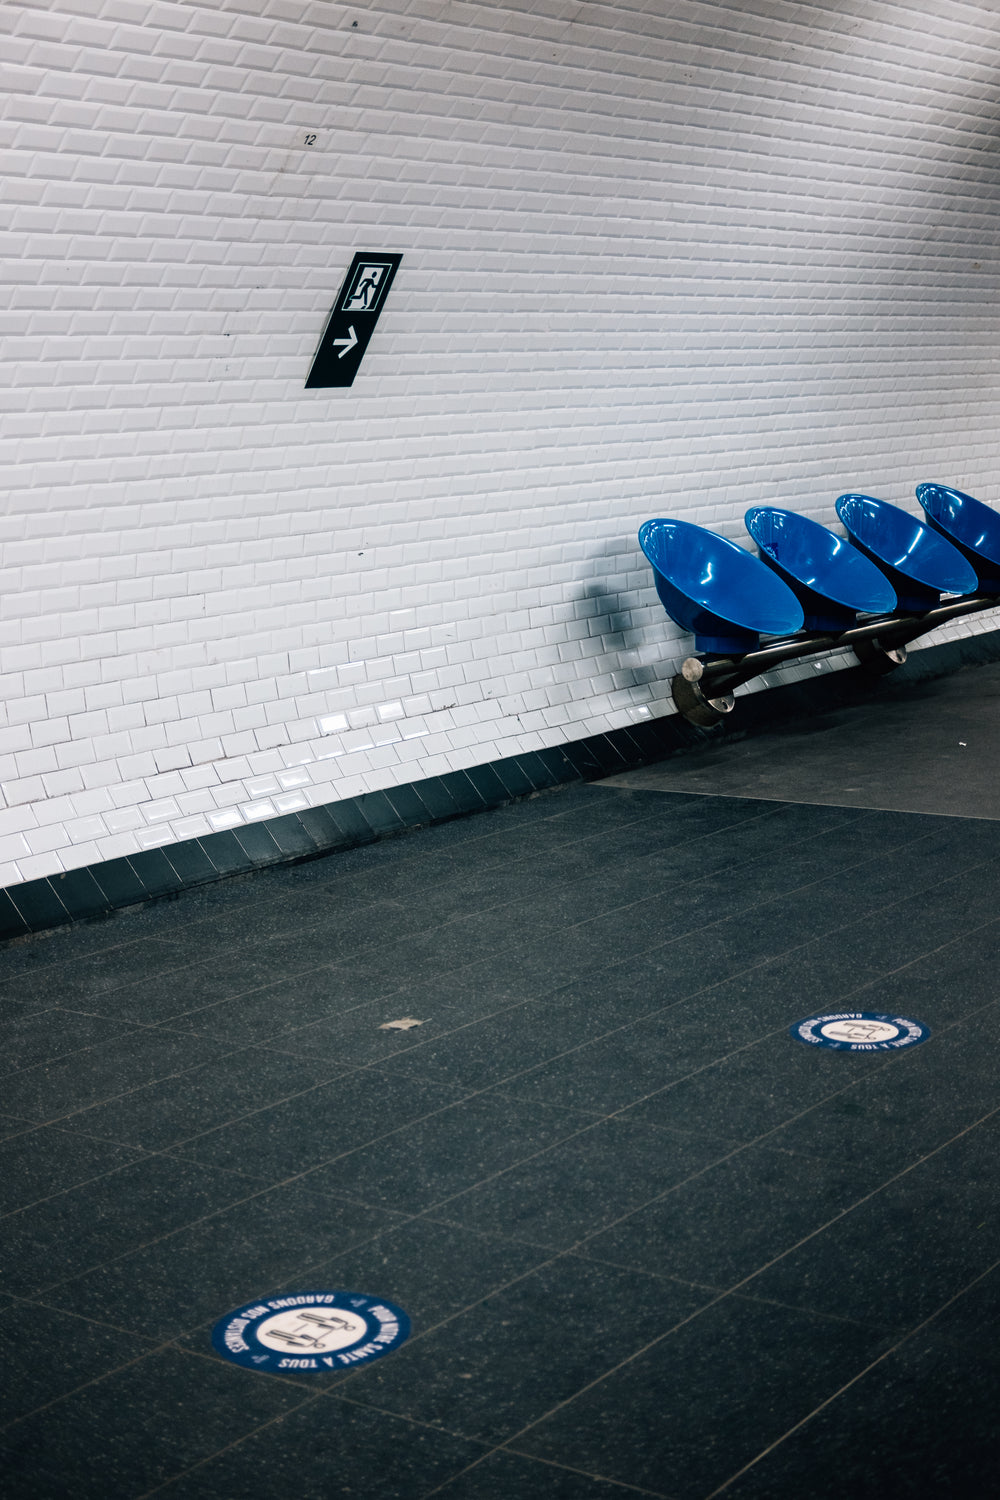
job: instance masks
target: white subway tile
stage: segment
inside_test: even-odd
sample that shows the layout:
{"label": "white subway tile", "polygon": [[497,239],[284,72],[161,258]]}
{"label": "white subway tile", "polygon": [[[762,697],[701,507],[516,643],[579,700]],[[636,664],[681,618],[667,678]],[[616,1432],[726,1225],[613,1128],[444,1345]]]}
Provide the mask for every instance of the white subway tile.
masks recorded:
{"label": "white subway tile", "polygon": [[[914,483],[943,475],[996,502],[995,381],[987,280],[1000,214],[954,142],[989,138],[989,97],[976,82],[997,72],[1000,42],[973,5],[914,8],[903,30],[885,6],[859,9],[851,42],[875,81],[860,112],[837,107],[854,82],[821,12],[720,4],[700,31],[683,16],[596,0],[567,32],[553,9],[467,7],[460,20],[374,0],[349,81],[336,72],[342,25],[283,0],[230,10],[114,3],[97,10],[57,0],[18,8],[3,60],[49,82],[8,91],[10,278],[0,297],[8,332],[0,609],[2,809],[47,832],[65,823],[66,848],[4,858],[1,818],[0,869],[27,880],[39,858],[114,857],[213,817],[335,799],[673,712],[668,681],[692,642],[664,616],[635,533],[647,516],[676,513],[748,545],[741,516],[751,502],[788,504],[832,525],[835,495],[859,484],[915,510]],[[352,391],[303,393],[304,376],[354,244],[402,244],[404,265]],[[379,148],[337,153],[326,139],[305,193],[295,153],[306,56],[322,108]],[[997,628],[994,611],[937,630],[923,645]],[[920,276],[907,226],[943,222],[962,231],[920,243]],[[807,663],[770,675],[776,683],[816,673]]]}

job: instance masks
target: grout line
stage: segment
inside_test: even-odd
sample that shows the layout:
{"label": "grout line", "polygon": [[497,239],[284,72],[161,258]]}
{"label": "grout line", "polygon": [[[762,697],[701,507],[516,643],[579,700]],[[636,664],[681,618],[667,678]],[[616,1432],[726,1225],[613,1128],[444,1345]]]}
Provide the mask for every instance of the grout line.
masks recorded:
{"label": "grout line", "polygon": [[[534,1455],[515,1453],[511,1449],[511,1455],[530,1463],[537,1463],[566,1475],[576,1476],[607,1485],[620,1490],[625,1495],[633,1494],[649,1497],[653,1500],[672,1500],[666,1492],[649,1490],[629,1483]],[[452,1475],[440,1485],[429,1491],[425,1491],[419,1500],[427,1500],[440,1493],[456,1480],[472,1473],[496,1453],[507,1453],[506,1447],[502,1444],[494,1447],[467,1467]]]}
{"label": "grout line", "polygon": [[[533,1274],[548,1265],[565,1256],[582,1254],[586,1258],[586,1251],[582,1247],[586,1246],[588,1241],[604,1233],[656,1203],[663,1200],[689,1183],[696,1180],[723,1163],[736,1157],[767,1140],[770,1136],[808,1114],[814,1109],[843,1093],[847,1092],[858,1083],[865,1080],[851,1080],[850,1083],[819,1100],[813,1102],[805,1109],[774,1127],[769,1131],[749,1142],[742,1143],[679,1182],[674,1184],[668,1189],[643,1203],[632,1206],[626,1213],[595,1230],[590,1234],[577,1241],[571,1246],[561,1250],[553,1252],[549,1246],[537,1245],[531,1241],[517,1241],[533,1248],[539,1249],[547,1258],[537,1264],[521,1275],[515,1278],[504,1286],[494,1288],[482,1298],[478,1299],[431,1327],[422,1331],[418,1337],[423,1337],[448,1323],[473,1307],[522,1280],[527,1275]],[[52,1292],[83,1275],[89,1274],[102,1267],[112,1265],[127,1259],[131,1256],[189,1230],[246,1203],[250,1203],[270,1192],[286,1187],[296,1182],[305,1182],[308,1188],[308,1178],[315,1172],[335,1161],[341,1160],[359,1150],[366,1149],[363,1145],[332,1158],[327,1162],[321,1163],[289,1176],[277,1182],[270,1182],[241,1199],[237,1199],[210,1213],[202,1215],[186,1224],[175,1228],[144,1242],[140,1245],[133,1245],[121,1255],[111,1257],[104,1261],[75,1272],[69,1276],[63,1277],[36,1290],[29,1296],[37,1300]],[[416,1221],[424,1219],[434,1222],[432,1216],[438,1212],[442,1206],[485,1184],[494,1180],[559,1147],[564,1146],[567,1142],[587,1133],[598,1125],[615,1118],[619,1115],[632,1108],[634,1104],[643,1102],[643,1100],[635,1101],[612,1112],[598,1120],[588,1122],[578,1130],[528,1157],[523,1158],[507,1167],[445,1199],[440,1200],[438,1204],[432,1205],[422,1211],[402,1216],[402,1221],[393,1225],[383,1226],[373,1234],[366,1239],[359,1241],[357,1246],[351,1248],[358,1248],[364,1244],[369,1243],[380,1235],[393,1230],[399,1230]],[[998,1111],[992,1111],[980,1120],[973,1123],[962,1132],[912,1164],[879,1186],[847,1208],[799,1242],[751,1274],[745,1281],[727,1289],[721,1293],[719,1297],[706,1306],[712,1306],[718,1301],[736,1291],[738,1287],[747,1283],[782,1258],[834,1223],[874,1196],[883,1189],[921,1164],[969,1131],[975,1128]],[[467,1102],[472,1099],[490,1093],[491,1089],[487,1088],[468,1095],[464,1099],[453,1101],[439,1109],[431,1112],[417,1121],[412,1121],[387,1133],[383,1136],[375,1138],[376,1141],[385,1139],[393,1135],[412,1128],[414,1124],[420,1123],[424,1120],[433,1118],[458,1104]],[[952,1023],[949,1027],[939,1029],[939,1034],[944,1033],[953,1029],[981,1011],[973,1011],[970,1015]],[[735,1056],[741,1052],[749,1050],[767,1038],[757,1039],[730,1055]],[[160,1151],[148,1153],[149,1158],[157,1156],[165,1156],[169,1159],[174,1147]],[[888,1059],[876,1071],[883,1072],[890,1066],[895,1059]],[[362,1205],[383,1212],[394,1212],[386,1209],[381,1205],[372,1205]],[[775,1036],[783,1034],[785,1028],[780,1028],[775,1032],[768,1035]],[[198,1324],[182,1332],[194,1332],[196,1328],[203,1325]],[[300,1274],[308,1274],[310,1267],[305,1266]],[[468,1232],[468,1227],[459,1223],[458,1227]],[[989,1004],[979,1008],[985,1010],[992,1008]],[[475,1233],[490,1233],[487,1231],[471,1230]],[[311,1089],[302,1092],[306,1094],[315,1091]],[[331,1194],[331,1198],[344,1195]],[[314,1263],[318,1266],[325,1262],[321,1261]],[[122,1167],[114,1170],[119,1171],[126,1169]],[[13,1211],[16,1213],[24,1211],[23,1209]],[[448,1223],[452,1222],[446,1219],[441,1222]],[[66,1193],[74,1189],[65,1189]],[[51,1197],[57,1197],[61,1194],[55,1194]],[[300,1097],[303,1095],[296,1095],[290,1097]],[[369,1141],[366,1145],[375,1144]],[[714,1066],[710,1062],[707,1067]],[[314,1087],[322,1087],[325,1085],[318,1085]],[[676,1085],[667,1085],[668,1088]],[[697,1072],[705,1070],[700,1068]],[[871,1076],[869,1072],[865,1077]],[[133,1164],[129,1162],[126,1167]],[[330,1257],[325,1256],[324,1261]],[[646,1352],[642,1350],[637,1353]],[[43,1302],[42,1305],[49,1305]]]}
{"label": "grout line", "polygon": [[[609,1032],[603,1033],[544,1061],[520,1072],[510,1075],[499,1083],[489,1085],[472,1091],[448,1102],[438,1108],[414,1120],[410,1120],[390,1131],[384,1133],[325,1160],[320,1163],[316,1163],[300,1172],[284,1179],[277,1183],[269,1183],[265,1190],[270,1191],[277,1186],[287,1186],[292,1182],[305,1180],[313,1174],[334,1163],[345,1159],[397,1134],[401,1134],[410,1130],[415,1126],[446,1112],[451,1109],[487,1094],[494,1093],[501,1093],[505,1085],[519,1078],[525,1077],[538,1070],[595,1042],[604,1040],[634,1025],[653,1018],[675,1008],[680,1004],[686,1003],[700,995],[709,994],[713,990],[731,981],[727,979],[716,982],[714,985],[708,986],[681,1000],[674,1002],[670,1005],[634,1018]],[[633,1100],[618,1109],[602,1115],[596,1120],[588,1121],[576,1131],[565,1137],[559,1142],[544,1148],[540,1151],[511,1165],[472,1185],[428,1208],[420,1212],[420,1217],[436,1212],[438,1208],[474,1189],[496,1179],[555,1148],[556,1145],[562,1145],[602,1123],[628,1111],[649,1100],[676,1087],[694,1077],[733,1058],[783,1034],[786,1028],[782,1026],[758,1036],[749,1042],[729,1053],[713,1058],[698,1068],[673,1080],[662,1088],[637,1100]],[[221,1129],[225,1129],[282,1104],[327,1087],[333,1082],[361,1072],[372,1071],[384,1065],[386,1059],[374,1063],[347,1068],[343,1068],[329,1080],[312,1085],[309,1089],[301,1090],[247,1112],[221,1124],[210,1128],[192,1137],[188,1137],[152,1151],[142,1147],[134,1147],[130,1143],[114,1141],[114,1143],[135,1150],[150,1158],[158,1156],[192,1161],[201,1166],[206,1166],[213,1170],[226,1170],[222,1168],[216,1168],[214,1164],[208,1164],[199,1162],[197,1157],[183,1155],[183,1147]],[[826,1096],[811,1103],[808,1108],[790,1117],[772,1130],[759,1137],[754,1138],[751,1142],[743,1143],[731,1152],[719,1158],[702,1171],[710,1169],[753,1145],[758,1145],[777,1131],[786,1127],[821,1105],[859,1085],[869,1077],[876,1073],[884,1072],[896,1059],[887,1059],[884,1063],[866,1072],[863,1079],[852,1079],[850,1083]],[[392,1055],[389,1061],[405,1052],[418,1050],[420,1046],[433,1044],[433,1042],[469,1029],[478,1024],[479,1020],[490,1019],[538,1002],[530,1001],[522,1001],[512,1006],[506,1007],[502,1010],[463,1025],[426,1042],[418,1044],[411,1048],[404,1048]],[[985,1005],[945,1027],[936,1028],[936,1034],[945,1034],[983,1011],[990,1009],[994,1002],[990,1002]],[[666,1196],[695,1177],[701,1175],[700,1171],[682,1182],[675,1185],[664,1193],[650,1200],[645,1204],[639,1205],[629,1211],[623,1218],[628,1217]],[[34,1204],[24,1205],[6,1215],[0,1215],[1,1219],[24,1211],[40,1202],[46,1201],[72,1191],[81,1184],[73,1184],[72,1186],[50,1195],[47,1199],[36,1200]],[[915,963],[920,962],[927,958],[931,953],[940,951],[951,943],[963,939],[951,939],[948,944],[944,944],[915,960],[888,973],[898,973]],[[829,1003],[844,1004],[854,995],[860,992],[856,990]],[[239,1055],[239,1050],[246,1051],[259,1044],[250,1044],[250,1046],[240,1049],[234,1053],[224,1054],[223,1059],[228,1056]],[[40,1124],[34,1128],[44,1128],[48,1126],[57,1125],[57,1121],[47,1121]],[[604,1226],[602,1230],[612,1228],[623,1219],[617,1219]],[[142,1249],[160,1241],[155,1239],[135,1248]],[[880,981],[876,979],[861,987],[861,991]],[[99,1104],[85,1106],[83,1110],[77,1110],[76,1114],[81,1113],[92,1107],[99,1107]],[[181,1232],[184,1226],[180,1228],[169,1232],[167,1236],[160,1236],[167,1239],[171,1234]],[[54,1287],[62,1284],[62,1281],[50,1284],[45,1290],[50,1290]],[[764,967],[770,960],[763,960],[756,968]],[[122,1168],[116,1168],[112,1170],[118,1171],[132,1163],[125,1163]],[[205,1065],[200,1063],[194,1068],[185,1071],[195,1071],[197,1067]],[[264,1180],[253,1177],[246,1180],[260,1181]],[[375,1209],[381,1205],[365,1205]],[[988,927],[993,923],[985,923],[982,927]],[[450,1087],[443,1083],[435,1086]],[[126,1094],[112,1097],[127,1097]],[[351,1014],[350,1010],[341,1014]],[[93,1139],[103,1140],[102,1136]],[[980,931],[984,929],[980,928],[972,931]],[[967,938],[970,934],[965,934],[963,938]],[[168,1076],[178,1077],[184,1074]],[[72,1116],[65,1116],[61,1118],[72,1118]],[[572,987],[568,985],[561,988],[567,988]],[[111,1100],[99,1102],[114,1102]],[[100,1179],[95,1178],[90,1180],[95,1181]],[[218,1211],[225,1212],[226,1208]],[[294,1056],[296,1054],[282,1054]],[[427,1080],[433,1084],[434,1080]],[[744,972],[753,972],[752,969]],[[517,1095],[513,1096],[516,1102]],[[178,1152],[177,1158],[173,1155]],[[334,1194],[330,1196],[343,1196]],[[360,1006],[354,1009],[364,1008]],[[156,1082],[162,1080],[152,1080]]]}
{"label": "grout line", "polygon": [[198,1462],[176,1473],[163,1483],[141,1493],[135,1500],[146,1500],[146,1497],[168,1490],[174,1482],[196,1472],[212,1460],[234,1449],[241,1443],[275,1426],[288,1417],[321,1400],[321,1392],[310,1396],[306,1394],[302,1401],[262,1423]]}
{"label": "grout line", "polygon": [[[527,1276],[531,1275],[565,1257],[582,1255],[586,1259],[586,1251],[581,1249],[587,1242],[656,1203],[661,1201],[688,1184],[705,1175],[724,1162],[742,1154],[754,1147],[758,1147],[772,1135],[794,1121],[803,1117],[815,1108],[833,1098],[855,1086],[856,1082],[864,1080],[852,1080],[850,1084],[845,1085],[843,1089],[836,1090],[822,1099],[814,1102],[794,1116],[749,1142],[741,1144],[719,1158],[694,1172],[662,1193],[643,1203],[632,1207],[624,1214],[595,1230],[590,1234],[577,1241],[572,1245],[558,1251],[531,1241],[517,1239],[516,1243],[539,1249],[544,1252],[549,1252],[549,1258],[541,1262],[503,1286],[493,1289],[485,1296],[441,1320],[436,1324],[422,1331],[418,1338],[425,1337],[484,1301],[516,1284]],[[897,1180],[942,1150],[974,1129],[1000,1111],[1000,1107],[990,1112],[964,1129],[955,1136],[944,1142],[933,1150],[878,1186],[869,1193],[846,1208],[798,1242],[764,1265],[753,1272],[741,1282],[723,1290],[710,1302],[705,1305],[699,1312],[736,1293],[740,1287],[747,1284],[757,1276],[790,1253],[827,1228],[870,1199]],[[568,1140],[574,1139],[579,1135],[585,1134],[596,1126],[614,1118],[625,1110],[633,1106],[629,1105],[604,1117],[604,1119],[589,1123],[580,1130],[535,1154],[498,1172],[467,1189],[448,1198],[440,1201],[438,1205],[433,1205],[419,1213],[413,1215],[408,1219],[407,1223],[425,1219],[430,1222],[440,1222],[452,1226],[452,1221],[445,1219],[437,1220],[432,1217],[442,1205],[452,1201],[468,1192],[509,1172],[515,1170],[524,1163],[566,1144]],[[675,1330],[669,1330],[666,1334],[662,1335],[646,1347],[651,1348]],[[470,1232],[488,1235],[492,1232],[473,1228]],[[646,1350],[639,1350],[637,1354],[622,1362],[623,1366]],[[878,1071],[883,1071],[892,1064],[888,1058]],[[456,1227],[470,1233],[469,1227],[459,1222]],[[952,1026],[961,1025],[962,1021],[955,1021]],[[949,1027],[940,1029],[944,1032],[953,1028]],[[980,1009],[988,1009],[992,1007],[988,1005]],[[400,1225],[396,1228],[403,1228],[407,1225]],[[671,1277],[672,1280],[680,1280],[680,1278]],[[686,1286],[694,1283],[684,1282]],[[691,1321],[689,1317],[682,1322]],[[980,1012],[973,1012],[972,1016]],[[656,1274],[645,1272],[643,1274]],[[681,1327],[683,1323],[675,1326]],[[593,1384],[600,1383],[596,1380]],[[748,1050],[745,1048],[737,1050]]]}
{"label": "grout line", "polygon": [[[82,1391],[91,1388],[110,1376],[134,1367],[150,1357],[168,1351],[171,1347],[169,1341],[146,1340],[150,1346],[113,1368],[82,1382],[70,1391],[64,1392],[30,1411],[0,1426],[0,1434],[9,1432],[21,1423],[49,1410]],[[125,1333],[131,1338],[144,1337],[129,1330],[115,1330]],[[115,1327],[92,1319],[83,1319],[103,1327]],[[16,1301],[31,1304],[32,1299],[17,1297]],[[78,1316],[70,1313],[63,1315]],[[63,1313],[62,1309],[54,1310]]]}
{"label": "grout line", "polygon": [[954,1295],[921,1323],[901,1336],[894,1345],[883,1353],[818,1405],[809,1413],[706,1496],[703,1500],[712,1500],[726,1491],[731,1485],[775,1450],[862,1379],[931,1325],[938,1317],[980,1282],[1000,1267],[999,1259]]}
{"label": "grout line", "polygon": [[[191,1035],[190,1031],[180,1028],[172,1027],[168,1022],[186,1016],[197,1016],[224,1005],[229,1005],[247,996],[267,990],[277,983],[291,983],[296,979],[301,979],[307,975],[320,973],[325,969],[340,968],[342,958],[350,958],[348,953],[332,963],[327,961],[286,975],[277,980],[269,980],[268,982],[211,1003],[202,1007],[194,1007],[189,1011],[179,1013],[178,1017],[168,1018],[167,1022],[151,1023],[133,1020],[120,1022],[124,1029],[122,1034],[127,1036],[129,1027],[138,1030],[154,1030],[186,1036]],[[798,886],[793,887],[789,890],[770,897],[763,901],[752,902],[749,906],[742,908],[739,915],[745,918],[750,916],[754,912],[770,905],[774,905],[781,900],[786,900],[791,896],[803,891],[807,891],[827,880],[835,879],[854,870],[860,869],[892,855],[912,845],[934,837],[934,831],[924,834],[920,834],[916,839],[907,839],[898,845],[893,845],[889,850],[881,850],[877,854],[861,860],[854,864],[841,866],[831,874],[822,876],[811,882]],[[592,916],[578,923],[560,927],[558,930],[563,933],[571,933],[577,930],[586,928],[589,922],[605,920],[616,915],[620,916],[637,906],[641,906],[645,900],[651,899],[647,896],[641,901],[628,903],[624,906],[615,908],[608,908],[596,916]],[[700,932],[710,932],[715,928],[721,927],[728,921],[732,920],[735,914],[730,912],[723,918],[711,923],[703,924],[699,927],[689,929],[684,933],[677,935],[664,944],[654,945],[654,947],[643,951],[645,953],[652,953],[675,942],[682,941]],[[684,887],[691,888],[719,878],[722,873],[736,871],[749,864],[759,863],[763,857],[758,854],[740,863],[726,867],[707,876],[699,877],[682,882]],[[445,974],[458,975],[462,973],[462,969],[473,968],[475,963],[457,968],[439,970],[427,975],[423,982],[429,983]],[[820,840],[834,830],[826,830],[795,841],[794,848]],[[761,817],[771,817],[779,815],[777,811],[760,814],[753,818],[741,820],[737,823],[726,827],[743,827],[756,821]],[[955,879],[981,868],[993,861],[987,860],[969,867],[950,879]],[[891,911],[894,906],[900,905],[904,901],[919,893],[910,893],[910,895],[881,909],[885,911]],[[102,1016],[101,1010],[90,1012],[84,1010],[78,1013],[113,1020],[118,1018]],[[683,839],[675,845],[671,845],[661,851],[654,851],[653,858],[658,853],[669,852],[670,848],[682,847],[684,843]],[[112,987],[103,994],[113,994],[115,990],[125,988],[135,981],[127,981],[125,985]],[[162,976],[158,974],[156,978],[167,977],[171,974],[182,973],[183,969],[165,970]],[[725,832],[727,828],[723,828],[701,836],[706,839],[712,838],[721,832]],[[399,984],[395,990],[384,992],[386,998],[404,988],[404,984]],[[204,960],[197,963],[183,966],[184,969],[203,967]],[[628,959],[616,961],[620,963],[632,961],[643,954],[631,954]],[[860,818],[850,820],[840,827],[852,827]],[[305,1030],[309,1026],[317,1023],[311,1022],[305,1026],[297,1028],[292,1028],[293,1034],[297,1030]],[[489,951],[498,955],[505,950],[501,947]],[[840,931],[853,924],[848,922],[834,931]],[[591,872],[579,879],[593,879],[593,873]],[[33,1064],[32,1067],[48,1066],[49,1059],[45,1063]],[[570,881],[563,889],[568,889],[576,882]],[[446,922],[438,925],[445,928],[453,924]],[[544,936],[540,935],[536,942],[544,942]],[[503,910],[504,902],[498,907],[491,910]],[[94,996],[93,999],[99,1004],[101,996]],[[18,1070],[18,1072],[30,1072],[31,1068]],[[88,1048],[79,1048],[77,1052],[91,1050]],[[642,826],[642,820],[636,820],[637,826]],[[408,939],[400,939],[400,944],[404,944]],[[577,844],[588,840],[576,840]],[[828,936],[833,934],[827,933],[818,936]],[[504,903],[509,906],[519,903]],[[315,929],[310,928],[303,930],[311,931]],[[603,833],[594,837],[603,837]],[[77,1055],[73,1053],[64,1056]],[[779,808],[786,805],[779,804]],[[482,962],[478,958],[476,963]],[[565,984],[558,987],[565,988]],[[262,954],[262,958],[267,956]]]}
{"label": "grout line", "polygon": [[[845,1209],[758,1268],[666,1331],[582,1387],[570,1397],[559,1402],[503,1442],[504,1447],[511,1445],[581,1396],[594,1389],[671,1337],[681,1328],[694,1321],[724,1301],[736,1295],[746,1286],[773,1266],[777,1264],[892,1185],[977,1128],[1000,1113],[1000,1105],[942,1144],[868,1193]],[[575,1244],[562,1254],[573,1254],[577,1248]],[[589,1236],[576,1244],[584,1244]],[[989,1274],[987,1269],[980,1276]],[[731,1483],[736,1475],[726,1482]]]}
{"label": "grout line", "polygon": [[[535,851],[514,862],[517,864],[528,864],[544,855],[555,855],[567,848],[585,845],[631,828],[640,830],[648,828],[648,820],[640,815],[615,824],[610,828],[595,834],[586,834],[552,845],[544,851]],[[703,834],[699,834],[696,839],[678,838],[676,842],[654,851],[650,857],[688,846],[692,844],[715,838],[732,830],[747,827],[757,822],[779,816],[784,803],[757,811],[749,816],[737,818]],[[84,955],[85,959],[94,958],[122,947],[129,947],[139,943],[155,941],[164,944],[168,948],[189,939],[191,929],[205,926],[213,921],[212,916],[204,916],[182,929],[182,935],[175,940],[147,934],[107,948],[97,949]],[[80,960],[58,959],[47,965],[38,966],[33,971],[24,971],[4,982],[13,982],[25,972],[35,973]],[[447,887],[461,880],[461,871],[448,871],[447,877],[438,882],[438,887]],[[487,870],[500,867],[511,868],[508,861],[500,856],[483,867]],[[498,902],[495,906],[482,908],[480,914],[502,910],[505,906],[516,905],[516,901]],[[832,830],[824,830],[817,834],[811,834],[796,840],[796,844],[809,842],[822,837]],[[199,960],[192,964],[181,965],[178,969],[163,970],[164,975],[181,972],[185,968],[198,967],[207,960]],[[126,980],[124,984],[111,986],[101,994],[108,994],[136,983],[136,980]],[[280,936],[294,936],[294,932],[309,932],[322,925],[321,921],[304,928],[294,929],[292,933],[284,933]],[[356,915],[368,910],[373,905],[385,904],[377,900],[368,902],[354,911]],[[294,902],[294,893],[290,892],[282,896],[281,901],[291,906]],[[593,877],[593,871],[569,881],[568,885]],[[726,868],[739,869],[743,864],[750,863],[761,856],[751,856],[740,864]],[[416,866],[422,864],[423,856],[414,854],[410,862]],[[850,827],[864,815],[860,813],[858,817],[839,826]],[[333,888],[320,885],[320,889],[330,891],[331,901],[333,897]],[[388,898],[392,905],[402,905],[394,898]],[[259,986],[239,994],[253,993],[255,988],[264,988],[268,986]],[[551,823],[555,819],[545,818],[540,823]],[[338,882],[347,878],[346,873],[337,877]],[[343,956],[349,959],[359,949]],[[497,838],[495,833],[484,837]],[[450,925],[450,921],[439,925]],[[307,969],[299,972],[313,972]],[[300,977],[296,974],[289,977]]]}
{"label": "grout line", "polygon": [[[163,937],[154,932],[139,936],[131,935],[123,938],[121,942],[113,942],[103,947],[96,947],[75,958],[52,959],[50,963],[25,968],[1,982],[11,982],[28,974],[34,974],[67,963],[90,959],[119,949],[153,941],[164,944],[169,948],[187,940],[191,929],[204,926],[218,919],[207,913],[186,924],[177,938]],[[647,826],[648,820],[636,809],[632,816],[623,818],[597,834],[581,834],[552,845],[549,851],[553,853],[570,846],[581,844],[606,836],[609,831],[617,831],[624,828]],[[708,838],[731,828],[754,822],[761,818],[774,816],[776,809],[768,807],[745,816],[733,816],[732,821],[699,837]],[[332,900],[336,886],[350,879],[353,874],[342,867],[339,873],[332,878],[328,885],[320,881],[310,882],[311,888],[328,891]],[[507,833],[494,829],[477,839],[463,840],[458,847],[464,848],[472,844],[505,837],[514,837],[521,830],[518,826]],[[393,840],[376,840],[372,843],[328,852],[331,856],[336,855],[342,858],[362,850],[370,851],[383,844],[395,843]],[[426,863],[426,853],[414,851],[409,860],[387,857],[385,862],[397,865],[409,863],[417,867]],[[28,937],[54,936],[61,931],[79,931],[79,924],[71,922],[60,927],[35,934],[29,932]],[[268,874],[278,874],[282,871],[290,872],[298,867],[294,864],[285,866],[279,865],[261,868],[256,874],[266,878]],[[539,817],[532,821],[536,825],[554,824],[561,818],[574,815],[568,811]],[[220,890],[227,877],[223,875],[218,880],[186,888],[192,891]],[[241,906],[235,884],[227,888],[234,892],[232,900],[228,900],[223,903],[230,910]],[[277,897],[283,903],[294,904],[296,892],[287,889]],[[509,863],[499,853],[496,858],[483,867],[489,869]],[[452,877],[460,874],[457,870],[448,872],[440,884],[447,884]],[[483,813],[503,813],[504,807],[495,808],[482,808]],[[130,908],[117,908],[108,913],[109,918],[119,915]],[[156,901],[155,897],[139,898],[140,907]],[[436,850],[434,855],[443,855],[450,863],[453,857],[444,850]],[[430,824],[425,829],[414,829],[413,832],[427,831],[436,826],[446,826]],[[183,887],[174,895],[181,898],[186,891]],[[536,851],[518,863],[537,857]],[[367,906],[381,904],[380,900],[368,901]],[[557,786],[543,791],[558,791],[564,788]],[[373,871],[362,871],[366,875],[377,874],[377,869]],[[517,800],[531,801],[530,793],[526,798]],[[393,898],[387,898],[394,904],[400,904]],[[575,808],[574,812],[584,811]],[[689,842],[680,839],[679,843]],[[277,894],[271,891],[272,898]],[[307,861],[311,865],[316,861]],[[357,908],[363,911],[366,907]],[[245,882],[241,882],[240,890]],[[512,806],[518,803],[506,804]]]}

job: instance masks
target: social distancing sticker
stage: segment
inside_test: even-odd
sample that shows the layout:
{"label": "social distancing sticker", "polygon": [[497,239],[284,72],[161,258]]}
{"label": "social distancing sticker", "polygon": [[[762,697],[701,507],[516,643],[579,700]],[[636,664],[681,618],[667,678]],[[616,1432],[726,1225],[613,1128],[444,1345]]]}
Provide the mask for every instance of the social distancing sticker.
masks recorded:
{"label": "social distancing sticker", "polygon": [[926,1040],[930,1034],[930,1029],[912,1018],[869,1012],[844,1012],[809,1017],[791,1027],[791,1035],[804,1043],[839,1050],[858,1052],[875,1052],[892,1051],[916,1045]]}
{"label": "social distancing sticker", "polygon": [[384,1356],[399,1347],[410,1334],[410,1322],[404,1311],[390,1303],[364,1294],[340,1290],[294,1293],[249,1304],[227,1315],[213,1328],[212,1344],[221,1357],[245,1367],[273,1373],[326,1373],[347,1369]]}

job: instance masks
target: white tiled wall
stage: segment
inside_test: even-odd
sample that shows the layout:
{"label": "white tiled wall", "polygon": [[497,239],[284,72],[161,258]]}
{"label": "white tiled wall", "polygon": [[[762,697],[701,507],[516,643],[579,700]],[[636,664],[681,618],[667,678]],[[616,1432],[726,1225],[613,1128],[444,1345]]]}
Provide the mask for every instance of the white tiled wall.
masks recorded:
{"label": "white tiled wall", "polygon": [[[627,0],[362,0],[26,0],[0,7],[4,177],[2,572],[0,579],[0,884],[10,884],[216,829],[566,740],[669,710],[668,677],[690,646],[662,613],[634,535],[647,516],[678,514],[739,538],[747,505],[775,500],[832,523],[835,495],[858,488],[915,508],[914,483],[941,479],[1000,504],[998,286],[1000,8],[961,0]],[[344,272],[357,249],[402,251],[402,264],[354,389],[304,391],[304,378]],[[996,627],[992,616],[958,622],[954,634]]]}

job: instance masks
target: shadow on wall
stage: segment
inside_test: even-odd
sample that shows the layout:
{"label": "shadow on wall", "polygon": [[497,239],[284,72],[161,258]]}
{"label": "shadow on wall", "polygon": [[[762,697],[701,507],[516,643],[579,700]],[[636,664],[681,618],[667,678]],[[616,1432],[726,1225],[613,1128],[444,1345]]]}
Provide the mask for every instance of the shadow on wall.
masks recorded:
{"label": "shadow on wall", "polygon": [[638,546],[631,538],[609,538],[596,544],[584,562],[593,577],[581,579],[569,598],[573,608],[568,654],[580,654],[579,673],[588,677],[593,694],[617,695],[613,707],[640,706],[669,696],[669,676],[685,653],[682,637],[666,615],[650,582],[648,566]]}

